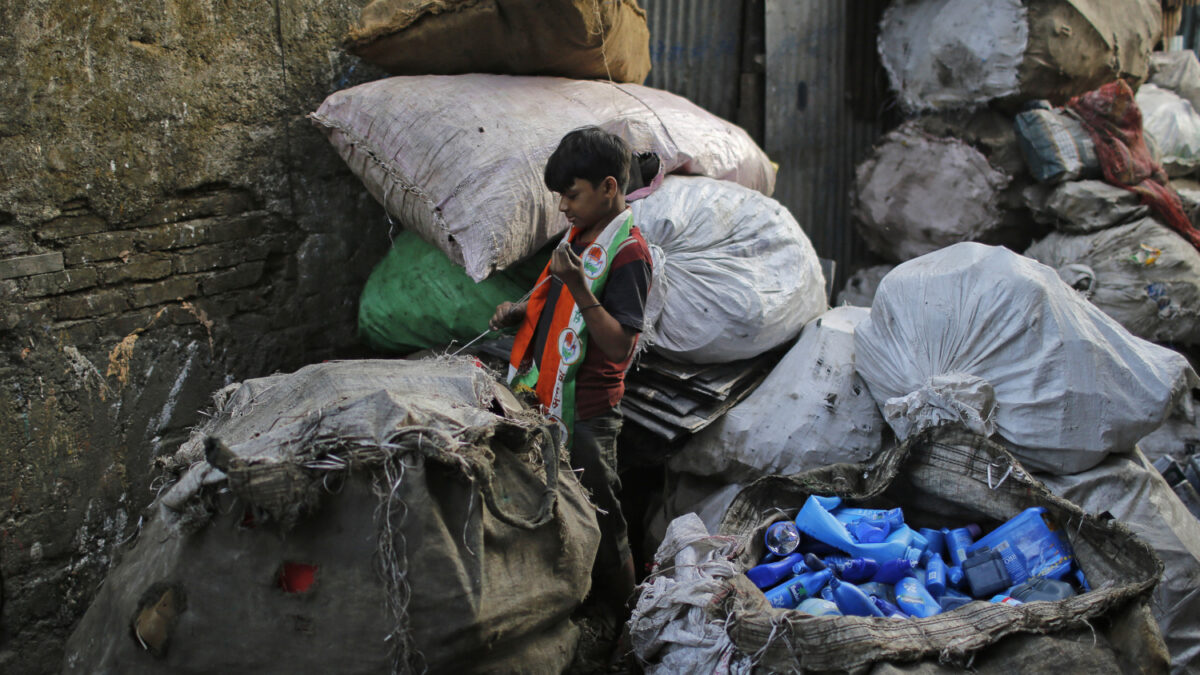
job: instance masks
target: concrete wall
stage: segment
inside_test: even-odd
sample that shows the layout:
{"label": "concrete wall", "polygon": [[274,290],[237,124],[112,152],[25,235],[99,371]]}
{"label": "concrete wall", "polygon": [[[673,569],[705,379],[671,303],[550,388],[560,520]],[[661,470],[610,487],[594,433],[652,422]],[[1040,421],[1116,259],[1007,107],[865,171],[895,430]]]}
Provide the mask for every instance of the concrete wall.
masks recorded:
{"label": "concrete wall", "polygon": [[215,389],[226,383],[342,354],[354,345],[354,313],[360,284],[388,245],[386,218],[304,116],[331,92],[381,75],[336,46],[365,0],[279,0],[247,3],[222,0],[13,0],[0,5],[0,234],[0,625],[0,673],[57,673],[63,640],[101,582],[115,544],[135,531],[140,512],[153,496],[156,456],[175,450]]}

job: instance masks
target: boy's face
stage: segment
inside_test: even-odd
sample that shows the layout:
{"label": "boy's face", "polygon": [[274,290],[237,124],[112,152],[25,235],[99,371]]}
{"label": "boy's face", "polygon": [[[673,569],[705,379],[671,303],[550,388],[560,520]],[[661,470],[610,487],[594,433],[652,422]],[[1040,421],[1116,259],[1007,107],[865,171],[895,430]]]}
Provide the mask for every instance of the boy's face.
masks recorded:
{"label": "boy's face", "polygon": [[578,178],[561,194],[559,210],[564,213],[572,226],[586,229],[608,217],[613,208],[613,202],[617,189],[616,180],[612,177],[606,177],[599,185],[594,186],[586,179]]}

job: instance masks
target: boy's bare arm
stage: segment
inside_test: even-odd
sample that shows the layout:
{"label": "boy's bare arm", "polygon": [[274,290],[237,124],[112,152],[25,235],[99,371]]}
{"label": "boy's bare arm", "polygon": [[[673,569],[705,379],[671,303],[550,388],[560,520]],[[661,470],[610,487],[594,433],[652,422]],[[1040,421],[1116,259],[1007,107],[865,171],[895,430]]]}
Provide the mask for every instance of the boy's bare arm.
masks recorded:
{"label": "boy's bare arm", "polygon": [[635,343],[635,333],[618,322],[601,304],[588,287],[582,268],[582,260],[568,248],[555,249],[552,256],[549,271],[564,283],[581,312],[587,325],[590,345],[597,346],[610,361],[620,363],[630,356]]}

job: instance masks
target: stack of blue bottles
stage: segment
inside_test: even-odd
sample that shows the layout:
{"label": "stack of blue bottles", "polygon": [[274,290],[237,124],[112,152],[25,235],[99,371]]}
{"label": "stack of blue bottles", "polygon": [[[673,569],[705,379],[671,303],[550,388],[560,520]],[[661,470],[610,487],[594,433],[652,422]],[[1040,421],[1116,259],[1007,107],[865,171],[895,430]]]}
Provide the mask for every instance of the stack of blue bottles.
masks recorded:
{"label": "stack of blue bottles", "polygon": [[984,536],[980,526],[910,529],[900,508],[882,510],[844,506],[839,498],[811,496],[795,519],[772,522],[763,535],[768,552],[760,564],[745,573],[774,607],[799,611],[818,616],[850,615],[894,619],[923,618],[950,611],[974,601],[987,601],[1016,607],[1025,602],[1056,600],[1089,588],[1068,544],[1041,507],[1027,510]]}

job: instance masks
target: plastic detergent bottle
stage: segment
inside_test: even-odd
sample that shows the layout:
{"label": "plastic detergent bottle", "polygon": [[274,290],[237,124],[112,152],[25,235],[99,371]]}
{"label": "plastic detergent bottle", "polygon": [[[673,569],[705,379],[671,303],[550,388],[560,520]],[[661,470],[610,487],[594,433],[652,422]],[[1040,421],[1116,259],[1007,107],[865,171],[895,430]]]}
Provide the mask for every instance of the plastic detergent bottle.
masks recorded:
{"label": "plastic detergent bottle", "polygon": [[944,593],[947,583],[947,567],[939,554],[937,554],[927,551],[922,560],[925,566],[925,575],[924,582],[926,589],[934,598],[938,598]]}
{"label": "plastic detergent bottle", "polygon": [[990,550],[985,546],[974,551],[971,556],[963,565],[963,571],[970,589],[971,596],[982,598],[1012,586],[1014,582],[1004,564],[999,552]]}
{"label": "plastic detergent bottle", "polygon": [[808,598],[801,602],[795,609],[802,612],[810,614],[814,616],[842,616],[842,612],[838,608],[835,602],[830,601],[823,598]]}
{"label": "plastic detergent bottle", "polygon": [[[815,549],[805,547],[811,541],[816,541],[838,550],[855,556],[883,560],[898,557],[919,557],[920,551],[911,547],[912,531],[904,526],[889,535],[882,543],[863,543],[855,541],[845,525],[831,511],[838,510],[840,499],[810,495],[796,517],[795,521],[800,531],[806,536],[801,550],[815,552]],[[853,514],[860,518],[868,516],[869,512]],[[882,520],[886,520],[891,516],[885,516]]]}
{"label": "plastic detergent bottle", "polygon": [[1042,576],[1059,580],[1070,572],[1073,564],[1073,554],[1068,543],[1051,521],[1044,507],[1030,507],[974,543],[968,553],[986,547],[999,553],[1014,585],[1022,583],[1028,578]]}
{"label": "plastic detergent bottle", "polygon": [[889,530],[886,522],[872,522],[866,519],[860,519],[847,524],[847,529],[856,541],[862,543],[879,543],[886,540]]}
{"label": "plastic detergent bottle", "polygon": [[961,566],[968,556],[967,550],[981,533],[981,528],[974,523],[962,528],[943,529],[943,535],[946,547],[952,564]]}
{"label": "plastic detergent bottle", "polygon": [[988,602],[1013,606],[1018,606],[1025,603],[1005,594],[998,594],[991,598]]}
{"label": "plastic detergent bottle", "polygon": [[889,584],[895,584],[910,573],[916,566],[916,562],[911,559],[896,559],[888,560],[881,563],[878,571],[871,580],[877,582]]}
{"label": "plastic detergent bottle", "polygon": [[826,583],[833,579],[833,573],[830,569],[817,572],[810,572],[798,576],[766,592],[767,599],[772,606],[778,608],[790,609],[794,608],[803,600],[815,596]]}
{"label": "plastic detergent bottle", "polygon": [[895,585],[896,603],[901,610],[915,617],[927,617],[935,615],[941,612],[941,607],[933,597],[929,594],[921,583],[915,577],[904,577]]}
{"label": "plastic detergent bottle", "polygon": [[856,584],[863,592],[871,596],[875,596],[890,602],[894,602],[894,589],[892,585],[872,581],[863,583]]}
{"label": "plastic detergent bottle", "polygon": [[843,614],[859,616],[883,616],[883,614],[874,603],[871,598],[855,585],[833,578],[828,581],[835,602]]}
{"label": "plastic detergent bottle", "polygon": [[961,566],[949,566],[947,569],[947,583],[950,588],[961,589],[965,580],[965,576],[962,570]]}
{"label": "plastic detergent bottle", "polygon": [[947,589],[938,601],[942,608],[943,613],[948,612],[952,610],[974,601],[974,599],[969,596],[952,589]]}
{"label": "plastic detergent bottle", "polygon": [[833,570],[837,577],[845,581],[856,583],[871,580],[879,570],[879,564],[874,560],[862,558],[855,558],[845,562],[836,564],[830,564],[829,568]]}
{"label": "plastic detergent bottle", "polygon": [[746,575],[759,589],[769,588],[776,585],[781,581],[794,574],[794,568],[798,563],[803,564],[803,554],[793,553],[778,561],[761,564],[747,570]]}
{"label": "plastic detergent bottle", "polygon": [[902,611],[895,605],[877,596],[874,595],[870,596],[872,601],[885,617],[892,618],[901,618],[906,619],[910,617]]}
{"label": "plastic detergent bottle", "polygon": [[944,555],[945,550],[944,541],[944,536],[943,531],[929,528],[921,528],[917,531],[927,540],[927,545],[926,550],[939,555]]}
{"label": "plastic detergent bottle", "polygon": [[800,533],[793,521],[787,520],[773,523],[764,532],[764,542],[768,551],[777,555],[786,556],[794,552],[800,544]]}
{"label": "plastic detergent bottle", "polygon": [[889,532],[904,525],[903,513],[900,507],[886,510],[870,509],[843,506],[837,509],[834,515],[840,522],[847,523],[863,520],[876,524],[885,524]]}

